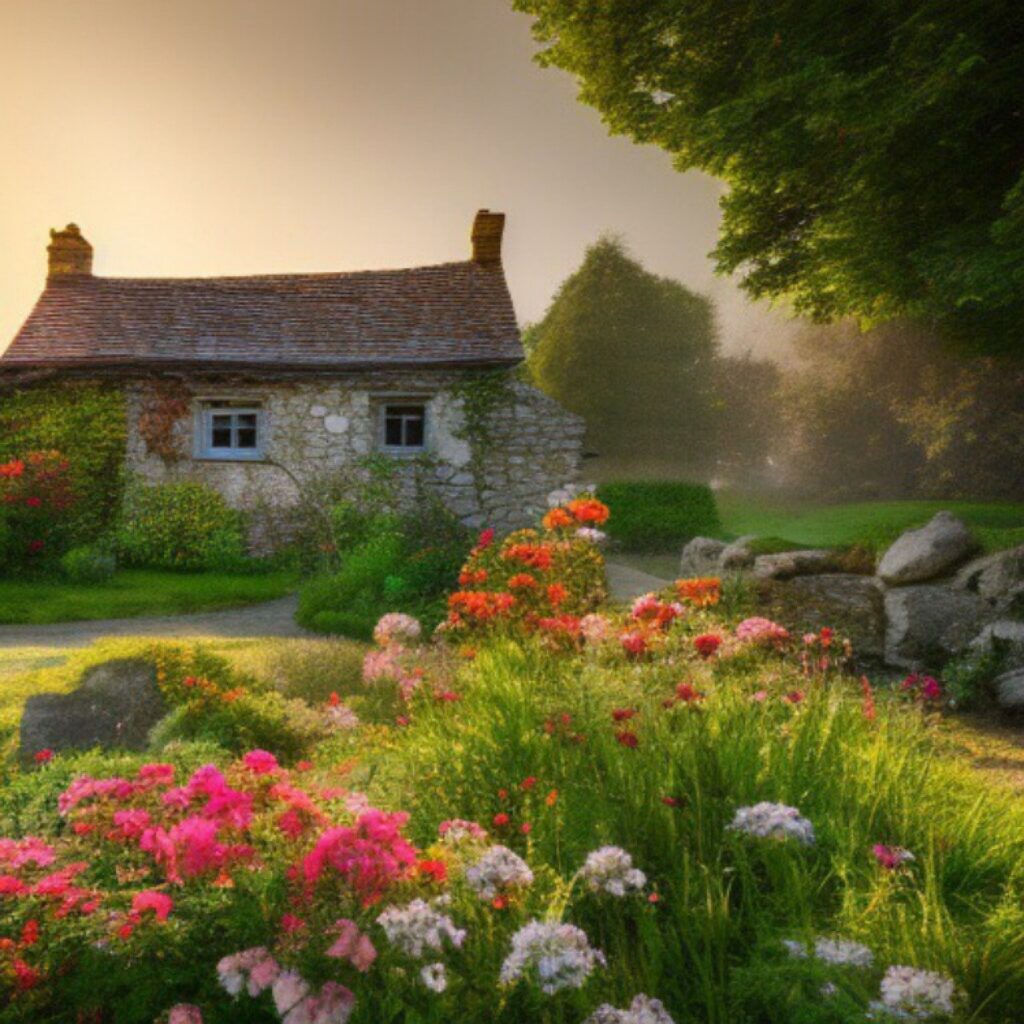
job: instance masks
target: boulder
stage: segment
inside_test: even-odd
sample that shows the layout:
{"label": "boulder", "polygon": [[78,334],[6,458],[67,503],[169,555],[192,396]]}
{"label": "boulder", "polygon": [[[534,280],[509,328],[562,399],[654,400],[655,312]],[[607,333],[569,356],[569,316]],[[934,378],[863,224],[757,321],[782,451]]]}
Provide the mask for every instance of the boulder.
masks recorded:
{"label": "boulder", "polygon": [[889,664],[912,669],[937,668],[954,655],[965,649],[988,617],[989,609],[977,595],[950,586],[926,584],[888,590],[885,595],[886,634],[885,659]]}
{"label": "boulder", "polygon": [[997,552],[972,560],[959,571],[954,580],[954,586],[975,593],[1000,613],[1024,613],[1024,545],[1015,548]]}
{"label": "boulder", "polygon": [[680,573],[685,578],[708,576],[717,572],[719,559],[727,545],[721,541],[705,537],[695,537],[685,545],[682,551],[680,561]]}
{"label": "boulder", "polygon": [[821,575],[804,575],[774,587],[780,601],[777,613],[783,622],[801,632],[816,632],[824,626],[833,627],[841,637],[848,637],[853,646],[854,657],[865,662],[880,662],[885,652],[886,626],[882,586],[875,578],[844,572],[835,572]]}
{"label": "boulder", "polygon": [[728,544],[721,553],[718,562],[718,569],[725,572],[746,569],[753,565],[755,557],[749,545],[758,538],[754,535],[745,535]]}
{"label": "boulder", "polygon": [[832,551],[825,549],[804,549],[762,555],[755,558],[752,571],[755,577],[763,579],[787,579],[798,576],[826,573],[835,568],[835,557]]}
{"label": "boulder", "polygon": [[1002,709],[1011,712],[1024,712],[1024,669],[1017,669],[1002,674],[994,680],[996,699]]}
{"label": "boulder", "polygon": [[964,523],[950,513],[942,511],[936,514],[925,526],[904,532],[884,553],[877,568],[877,574],[887,584],[899,586],[930,580],[949,573],[975,549],[976,543]]}
{"label": "boulder", "polygon": [[971,650],[980,654],[997,651],[1001,654],[1001,666],[1007,669],[1024,669],[1024,622],[1012,620],[998,620],[987,625],[969,646]]}
{"label": "boulder", "polygon": [[39,750],[83,750],[98,746],[140,750],[145,748],[149,731],[169,710],[157,684],[155,667],[143,659],[117,659],[93,667],[84,674],[77,689],[67,694],[40,694],[29,697],[25,704],[20,727],[20,749],[22,758],[27,761]]}

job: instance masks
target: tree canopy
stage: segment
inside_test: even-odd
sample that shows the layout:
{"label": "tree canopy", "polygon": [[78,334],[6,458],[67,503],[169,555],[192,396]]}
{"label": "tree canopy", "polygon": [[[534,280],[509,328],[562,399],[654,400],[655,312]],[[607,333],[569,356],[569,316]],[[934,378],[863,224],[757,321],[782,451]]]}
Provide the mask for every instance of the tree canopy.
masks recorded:
{"label": "tree canopy", "polygon": [[669,150],[680,169],[699,168],[728,182],[720,240],[714,253],[720,273],[737,273],[752,296],[784,298],[799,312],[823,321],[854,315],[869,326],[902,317],[932,324],[964,345],[991,352],[1020,348],[1024,310],[1024,7],[1018,0],[779,0],[513,0],[515,8],[535,15],[534,34],[545,45],[537,59],[572,73],[580,83],[580,98],[600,111],[610,130]]}
{"label": "tree canopy", "polygon": [[544,390],[587,421],[588,444],[610,466],[624,470],[660,469],[704,471],[714,462],[710,446],[716,347],[711,302],[675,281],[649,273],[627,253],[621,241],[606,236],[588,249],[580,268],[562,284],[542,321],[525,331],[530,372]]}

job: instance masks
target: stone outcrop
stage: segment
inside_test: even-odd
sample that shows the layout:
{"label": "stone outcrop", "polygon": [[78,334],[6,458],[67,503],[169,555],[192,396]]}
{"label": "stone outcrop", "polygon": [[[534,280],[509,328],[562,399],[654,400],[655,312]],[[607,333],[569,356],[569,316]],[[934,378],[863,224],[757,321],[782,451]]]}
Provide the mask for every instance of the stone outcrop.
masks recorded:
{"label": "stone outcrop", "polygon": [[943,585],[924,584],[890,589],[885,594],[886,628],[885,660],[889,664],[910,669],[919,669],[939,666],[968,646],[985,621],[986,611],[984,603],[975,595]]}
{"label": "stone outcrop", "polygon": [[683,578],[709,576],[718,572],[720,557],[727,547],[725,542],[705,537],[695,537],[684,546],[680,559],[680,573]]}
{"label": "stone outcrop", "polygon": [[734,572],[746,569],[753,565],[756,556],[749,545],[758,538],[754,535],[744,535],[727,545],[719,557],[719,569],[724,572]]}
{"label": "stone outcrop", "polygon": [[155,666],[142,659],[119,659],[96,666],[85,673],[77,689],[67,694],[36,694],[26,701],[20,725],[20,751],[23,760],[28,761],[40,750],[85,750],[97,746],[108,748],[145,749],[150,729],[167,713],[168,708],[157,685]]}
{"label": "stone outcrop", "polygon": [[788,579],[793,577],[823,573],[835,568],[835,555],[830,549],[803,549],[757,556],[754,560],[752,571],[754,577],[764,579]]}
{"label": "stone outcrop", "polygon": [[949,573],[977,547],[976,542],[963,522],[948,512],[938,512],[930,522],[920,528],[906,531],[884,553],[878,565],[877,575],[886,583],[895,587],[929,580]]}
{"label": "stone outcrop", "polygon": [[1024,615],[1024,544],[1015,548],[993,553],[971,561],[961,568],[953,580],[953,586],[976,594],[997,612]]}
{"label": "stone outcrop", "polygon": [[1002,674],[995,679],[993,684],[997,701],[1004,710],[1016,713],[1024,712],[1024,669],[1016,669]]}

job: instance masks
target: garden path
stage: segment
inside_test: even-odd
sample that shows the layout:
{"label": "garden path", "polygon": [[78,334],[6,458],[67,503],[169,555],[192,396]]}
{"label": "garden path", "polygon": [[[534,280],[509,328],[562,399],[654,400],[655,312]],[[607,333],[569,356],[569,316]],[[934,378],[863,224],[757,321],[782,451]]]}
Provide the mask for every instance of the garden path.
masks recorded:
{"label": "garden path", "polygon": [[630,566],[613,560],[609,560],[605,563],[611,596],[615,601],[628,602],[648,592],[661,590],[671,584],[669,580],[641,571]]}
{"label": "garden path", "polygon": [[175,616],[143,617],[36,625],[0,625],[0,649],[20,647],[82,647],[104,638],[134,636],[157,637],[297,637],[310,635],[294,622],[297,596],[290,595],[280,599],[240,608]]}

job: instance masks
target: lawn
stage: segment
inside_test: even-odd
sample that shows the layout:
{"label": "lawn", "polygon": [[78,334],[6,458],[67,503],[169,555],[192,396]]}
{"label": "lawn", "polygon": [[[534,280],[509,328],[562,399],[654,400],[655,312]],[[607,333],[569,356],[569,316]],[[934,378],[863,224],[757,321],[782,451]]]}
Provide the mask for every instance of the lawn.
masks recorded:
{"label": "lawn", "polygon": [[122,570],[108,582],[99,584],[73,584],[56,579],[26,580],[0,579],[0,624],[43,624],[59,622],[169,615],[236,607],[281,597],[294,589],[299,579],[293,572],[233,573],[210,572],[190,573],[144,570]]}

